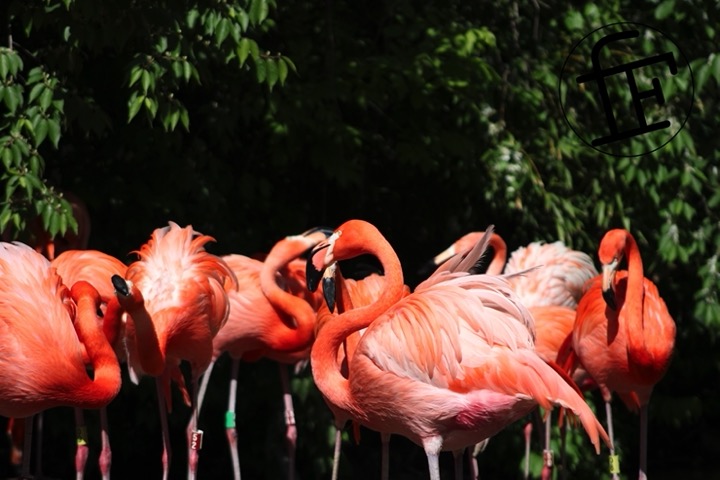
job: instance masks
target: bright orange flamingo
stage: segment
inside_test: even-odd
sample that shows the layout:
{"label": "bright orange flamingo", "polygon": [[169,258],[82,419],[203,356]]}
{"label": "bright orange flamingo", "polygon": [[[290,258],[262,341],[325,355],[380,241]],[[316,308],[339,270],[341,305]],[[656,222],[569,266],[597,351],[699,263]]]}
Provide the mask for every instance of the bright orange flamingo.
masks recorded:
{"label": "bright orange flamingo", "polygon": [[[541,358],[550,363],[556,363],[559,350],[574,325],[575,309],[588,281],[598,273],[590,256],[583,252],[571,249],[559,241],[551,243],[533,242],[512,252],[506,265],[507,247],[505,242],[497,233],[492,233],[489,243],[494,252],[492,259],[486,270],[487,274],[497,275],[504,271],[512,288],[534,317],[536,328],[535,348]],[[440,264],[455,255],[463,255],[470,251],[485,232],[470,232],[462,237],[434,258],[434,264]],[[554,462],[550,444],[551,416],[546,414],[545,426],[542,479],[550,479]],[[525,478],[529,477],[529,433],[532,429],[527,427],[524,431],[526,441]],[[574,376],[575,381],[589,385],[586,372],[579,368]]]}
{"label": "bright orange flamingo", "polygon": [[[117,359],[98,324],[97,313],[101,300],[97,290],[86,282],[78,282],[69,290],[48,260],[28,246],[18,243],[0,243],[0,327],[2,339],[0,343],[0,414],[15,417],[29,417],[46,409],[59,406],[93,409],[104,407],[116,396],[121,386],[120,369]],[[29,444],[27,444],[23,461],[23,476],[29,473]],[[93,370],[92,378],[87,374],[86,365],[88,360]]]}
{"label": "bright orange flamingo", "polygon": [[[314,249],[307,285],[317,287],[317,275],[334,262],[367,253],[375,255],[382,264],[388,283],[379,300],[371,305],[339,315],[320,330],[310,356],[316,384],[327,400],[350,417],[377,431],[405,436],[426,450],[431,480],[440,480],[438,454],[444,450],[458,452],[491,436],[525,415],[539,404],[548,409],[556,403],[576,413],[599,452],[599,437],[608,438],[583,399],[560,375],[537,356],[533,343],[534,332],[532,316],[520,303],[503,277],[468,274],[464,264],[472,266],[487,246],[487,237],[462,261],[449,260],[450,266],[440,268],[411,294],[403,298],[403,278],[400,263],[391,246],[374,226],[364,221],[352,220],[339,227],[330,239]],[[337,360],[337,350],[349,334],[367,327],[348,366],[348,378],[342,376]]]}
{"label": "bright orange flamingo", "polygon": [[[612,452],[614,456],[611,405],[612,392],[616,392],[629,409],[636,411],[640,409],[640,448],[639,479],[645,479],[647,475],[647,421],[648,405],[653,387],[666,373],[673,351],[676,332],[676,326],[654,284],[644,276],[640,252],[634,237],[625,229],[614,229],[607,232],[600,243],[598,254],[602,267],[602,274],[594,278],[590,287],[580,301],[572,336],[573,351],[580,363],[598,384],[605,402]],[[618,271],[618,267],[623,258],[627,259],[628,270]],[[618,472],[613,471],[615,479]]]}
{"label": "bright orange flamingo", "polygon": [[[282,381],[289,460],[288,478],[293,478],[296,436],[295,417],[290,390],[287,367],[309,357],[309,350],[314,338],[316,306],[321,302],[305,288],[304,277],[298,277],[297,270],[305,271],[305,261],[297,258],[326,237],[327,233],[319,229],[312,229],[302,234],[289,236],[277,242],[263,261],[241,255],[232,254],[222,257],[236,275],[239,287],[237,291],[229,292],[230,312],[226,323],[213,340],[213,354],[210,366],[204,376],[200,389],[201,404],[214,363],[224,352],[228,352],[232,360],[230,391],[226,416],[226,432],[232,457],[234,478],[240,479],[240,468],[237,447],[237,433],[235,423],[235,409],[239,364],[240,360],[251,361],[266,358],[278,362]],[[194,477],[196,465],[191,461],[189,476]]]}
{"label": "bright orange flamingo", "polygon": [[[104,315],[101,325],[109,343],[113,348],[120,361],[124,361],[125,357],[123,338],[124,338],[124,326],[121,320],[121,315],[118,302],[114,292],[114,288],[110,280],[113,275],[124,276],[128,267],[116,258],[96,250],[66,250],[56,257],[51,263],[66,284],[73,285],[79,281],[86,281],[95,287],[101,298],[101,309]],[[82,480],[88,454],[87,430],[82,409],[75,409],[77,437],[76,464],[77,480]],[[101,437],[101,449],[99,457],[99,465],[102,476],[105,480],[110,479],[111,457],[111,450],[108,427],[107,410],[104,406],[100,411]]]}
{"label": "bright orange flamingo", "polygon": [[[129,368],[135,373],[155,376],[163,437],[163,479],[168,477],[171,453],[166,411],[171,407],[169,391],[171,378],[183,386],[179,365],[182,360],[190,362],[193,395],[197,397],[197,379],[206,370],[212,359],[212,340],[225,322],[229,311],[228,297],[225,288],[236,288],[235,275],[221,258],[207,252],[204,246],[214,238],[194,231],[191,225],[183,228],[170,221],[169,226],[156,229],[147,243],[138,251],[139,259],[128,267],[125,279],[118,275],[112,277],[118,300],[129,316],[126,326]],[[196,448],[201,447],[201,432],[193,432]],[[192,417],[197,417],[197,398],[194,399]]]}

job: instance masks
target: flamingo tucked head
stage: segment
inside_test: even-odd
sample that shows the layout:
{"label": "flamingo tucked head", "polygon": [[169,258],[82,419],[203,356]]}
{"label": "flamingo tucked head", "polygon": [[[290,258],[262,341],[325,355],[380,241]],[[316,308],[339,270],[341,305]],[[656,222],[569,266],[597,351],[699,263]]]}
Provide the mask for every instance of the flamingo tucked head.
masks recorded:
{"label": "flamingo tucked head", "polygon": [[621,229],[614,229],[607,232],[601,241],[598,253],[599,259],[602,266],[602,294],[606,303],[611,309],[616,310],[616,306],[614,286],[615,275],[619,265],[625,253],[627,240],[628,236],[626,231]]}

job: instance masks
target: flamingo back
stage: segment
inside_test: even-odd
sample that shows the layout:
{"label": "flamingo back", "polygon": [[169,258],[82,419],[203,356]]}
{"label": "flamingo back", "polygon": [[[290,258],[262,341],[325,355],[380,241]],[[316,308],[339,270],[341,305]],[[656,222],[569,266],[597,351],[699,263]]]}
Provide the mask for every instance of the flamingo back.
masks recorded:
{"label": "flamingo back", "polygon": [[70,298],[69,291],[55,271],[51,269],[49,261],[29,246],[17,243],[0,243],[0,348],[0,415],[19,417],[33,414],[48,407],[70,402],[72,397],[70,390],[81,382],[87,380],[80,344],[73,325],[75,306]]}
{"label": "flamingo back", "polygon": [[598,273],[590,256],[582,252],[569,248],[559,241],[551,243],[534,242],[525,247],[520,247],[512,253],[506,265],[504,273],[511,274],[533,269],[525,274],[513,277],[510,281],[515,290],[527,306],[559,305],[575,308],[586,287],[586,283]]}

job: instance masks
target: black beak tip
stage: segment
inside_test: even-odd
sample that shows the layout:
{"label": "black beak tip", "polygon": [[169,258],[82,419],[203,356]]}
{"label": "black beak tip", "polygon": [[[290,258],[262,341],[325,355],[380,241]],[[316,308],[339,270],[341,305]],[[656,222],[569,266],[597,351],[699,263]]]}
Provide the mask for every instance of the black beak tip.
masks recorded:
{"label": "black beak tip", "polygon": [[129,296],[130,292],[129,293],[129,288],[126,281],[119,275],[116,274],[111,277],[111,280],[116,292],[121,294],[124,296]]}
{"label": "black beak tip", "polygon": [[611,287],[610,289],[604,290],[602,292],[603,299],[604,299],[606,304],[610,309],[615,310],[616,310],[615,294],[613,289]]}
{"label": "black beak tip", "polygon": [[318,271],[314,266],[310,260],[306,264],[306,281],[308,290],[312,292],[316,291],[323,273],[322,271]]}
{"label": "black beak tip", "polygon": [[333,313],[335,309],[335,304],[336,293],[335,282],[333,278],[323,278],[323,292],[324,298],[330,312]]}

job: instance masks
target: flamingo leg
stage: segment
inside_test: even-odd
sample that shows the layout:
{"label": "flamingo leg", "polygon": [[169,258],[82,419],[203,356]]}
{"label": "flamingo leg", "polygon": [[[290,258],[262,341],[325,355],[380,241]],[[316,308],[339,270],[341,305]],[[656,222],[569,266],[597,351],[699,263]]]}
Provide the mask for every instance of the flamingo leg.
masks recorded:
{"label": "flamingo leg", "polygon": [[615,480],[619,480],[619,465],[614,465],[617,460],[614,444],[614,432],[612,418],[612,412],[611,401],[608,399],[605,400],[606,414],[608,427],[607,432],[609,437],[610,443],[610,460],[612,479]]}
{"label": "flamingo leg", "polygon": [[389,448],[390,434],[386,433],[381,433],[381,480],[389,480]]}
{"label": "flamingo leg", "polygon": [[427,458],[430,477],[430,480],[440,480],[439,456],[442,446],[442,437],[438,436],[423,439],[423,445]]}
{"label": "flamingo leg", "polygon": [[79,408],[74,408],[76,431],[76,453],[75,458],[76,480],[82,480],[84,477],[84,472],[87,461],[89,451],[87,433],[87,427],[85,422],[83,410]]}
{"label": "flamingo leg", "polygon": [[25,427],[25,432],[21,471],[21,478],[30,478],[30,465],[32,442],[32,435],[34,420],[34,416],[29,416],[24,419]]}
{"label": "flamingo leg", "polygon": [[[190,419],[186,428],[186,434],[188,441],[188,479],[194,479],[197,471],[192,468],[193,463],[192,458],[196,453],[191,447],[191,442],[193,430],[197,428],[196,424],[197,420],[193,415]],[[197,401],[197,410],[198,418],[202,406],[209,381],[215,362],[212,360],[208,367],[204,373],[198,390]]]}
{"label": "flamingo leg", "polygon": [[472,450],[469,447],[465,449],[465,453],[467,457],[468,466],[470,471],[470,476],[471,480],[479,480],[479,469],[477,460],[474,455]]}
{"label": "flamingo leg", "polygon": [[648,403],[640,406],[640,448],[639,471],[639,480],[647,480],[647,449],[648,413]]}
{"label": "flamingo leg", "polygon": [[561,480],[565,480],[567,478],[566,459],[566,435],[567,433],[566,422],[562,422],[562,424],[560,427],[561,440],[561,444],[560,449],[561,449],[560,476]]}
{"label": "flamingo leg", "polygon": [[552,473],[554,465],[553,453],[551,447],[551,428],[552,430],[551,420],[552,416],[550,411],[545,412],[545,424],[544,426],[545,432],[543,456],[543,467],[541,475],[542,480],[550,480],[552,477]]}
{"label": "flamingo leg", "polygon": [[234,480],[241,480],[239,456],[237,445],[236,414],[236,407],[238,376],[240,360],[233,358],[232,361],[230,386],[229,390],[228,405],[226,416],[226,435],[230,450],[233,469],[233,476]]}
{"label": "flamingo leg", "polygon": [[109,437],[109,425],[106,406],[100,409],[101,439],[101,451],[99,457],[99,466],[102,477],[103,480],[109,480],[112,460],[112,456]]}
{"label": "flamingo leg", "polygon": [[10,453],[10,465],[15,468],[19,468],[22,464],[23,451],[23,447],[21,438],[24,438],[24,432],[25,424],[24,420],[19,422],[13,417],[8,418],[7,430],[7,434],[11,450]]}
{"label": "flamingo leg", "polygon": [[337,480],[338,478],[339,463],[341,450],[342,436],[342,428],[336,425],[335,440],[332,473],[331,480]]}
{"label": "flamingo leg", "polygon": [[457,450],[453,451],[454,463],[454,476],[455,480],[463,480],[463,465],[464,449],[460,449],[462,450]]}
{"label": "flamingo leg", "polygon": [[169,468],[171,457],[171,451],[167,413],[167,407],[164,390],[162,383],[162,377],[156,377],[156,386],[158,401],[163,441],[163,452],[162,456],[163,474],[163,480],[168,480]]}
{"label": "flamingo leg", "polygon": [[523,478],[527,480],[529,478],[530,456],[530,450],[531,436],[533,427],[532,424],[532,420],[530,420],[525,426],[523,430],[525,445],[524,475]]}
{"label": "flamingo leg", "polygon": [[297,431],[292,397],[287,369],[285,365],[279,364],[283,393],[286,430],[286,436],[288,452],[288,480],[294,480],[295,468],[295,457],[297,437]]}
{"label": "flamingo leg", "polygon": [[39,478],[43,477],[42,470],[42,440],[43,424],[44,416],[42,411],[35,416],[36,429],[35,440],[35,459],[36,463],[35,470],[35,476]]}
{"label": "flamingo leg", "polygon": [[189,471],[188,480],[194,480],[196,476],[198,462],[199,460],[199,452],[202,447],[202,440],[203,432],[197,428],[199,421],[199,409],[198,402],[199,396],[198,379],[196,376],[192,381],[192,389],[193,393],[191,419],[190,423],[192,427],[190,434],[190,446],[188,460],[188,467]]}

